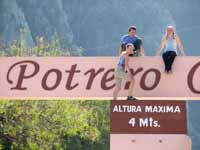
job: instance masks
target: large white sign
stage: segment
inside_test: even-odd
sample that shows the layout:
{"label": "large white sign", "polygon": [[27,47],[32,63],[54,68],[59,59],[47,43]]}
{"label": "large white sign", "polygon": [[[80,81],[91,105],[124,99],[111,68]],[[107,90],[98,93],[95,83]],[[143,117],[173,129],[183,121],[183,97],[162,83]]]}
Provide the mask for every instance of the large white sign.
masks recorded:
{"label": "large white sign", "polygon": [[[25,99],[29,98],[34,99],[100,99],[112,98],[113,90],[115,86],[114,71],[119,57],[19,57],[0,57],[0,99]],[[173,67],[173,74],[168,74],[164,73],[164,65],[161,57],[142,57],[138,58],[130,58],[130,67],[135,79],[134,96],[140,99],[200,99],[200,57],[176,57]],[[119,94],[119,97],[125,97],[127,94],[127,90],[129,87],[129,83],[125,82],[123,83],[122,90]]]}

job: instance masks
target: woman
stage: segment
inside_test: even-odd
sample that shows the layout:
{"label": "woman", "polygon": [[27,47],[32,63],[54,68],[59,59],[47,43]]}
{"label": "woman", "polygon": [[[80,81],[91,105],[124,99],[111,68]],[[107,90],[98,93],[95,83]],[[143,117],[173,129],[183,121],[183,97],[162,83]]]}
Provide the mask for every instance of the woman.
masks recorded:
{"label": "woman", "polygon": [[128,93],[127,100],[135,100],[135,99],[132,94],[133,94],[134,79],[133,76],[130,71],[129,64],[129,55],[133,53],[134,45],[132,43],[128,43],[126,46],[126,51],[122,52],[119,59],[117,66],[115,70],[115,78],[116,84],[113,94],[113,99],[116,100],[117,100],[118,93],[120,92],[121,88],[122,80],[130,81],[130,87]]}
{"label": "woman", "polygon": [[167,33],[163,36],[160,46],[157,51],[157,56],[160,55],[161,51],[163,51],[163,55],[162,55],[165,66],[165,72],[168,73],[172,73],[172,65],[176,56],[177,56],[177,47],[178,47],[183,57],[184,55],[185,57],[184,49],[178,36],[175,32],[173,26],[168,26],[166,32]]}

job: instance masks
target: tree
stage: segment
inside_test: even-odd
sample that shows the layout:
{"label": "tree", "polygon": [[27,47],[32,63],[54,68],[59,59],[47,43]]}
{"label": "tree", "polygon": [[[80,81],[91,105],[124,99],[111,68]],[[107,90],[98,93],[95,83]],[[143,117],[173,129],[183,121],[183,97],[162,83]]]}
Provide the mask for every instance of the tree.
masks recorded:
{"label": "tree", "polygon": [[6,101],[0,100],[0,144],[2,150],[46,150],[75,150],[73,149],[82,150],[105,150],[109,149],[109,101],[100,101],[102,102],[94,101],[34,101],[30,100],[22,101]]}

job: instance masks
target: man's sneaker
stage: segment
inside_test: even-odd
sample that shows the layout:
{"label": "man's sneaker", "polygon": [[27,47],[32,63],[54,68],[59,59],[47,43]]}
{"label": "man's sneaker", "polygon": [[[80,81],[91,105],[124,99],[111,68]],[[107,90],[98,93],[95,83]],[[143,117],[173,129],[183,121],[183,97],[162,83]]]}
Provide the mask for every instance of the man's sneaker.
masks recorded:
{"label": "man's sneaker", "polygon": [[136,98],[132,96],[127,96],[127,100],[129,101],[134,100],[136,100]]}

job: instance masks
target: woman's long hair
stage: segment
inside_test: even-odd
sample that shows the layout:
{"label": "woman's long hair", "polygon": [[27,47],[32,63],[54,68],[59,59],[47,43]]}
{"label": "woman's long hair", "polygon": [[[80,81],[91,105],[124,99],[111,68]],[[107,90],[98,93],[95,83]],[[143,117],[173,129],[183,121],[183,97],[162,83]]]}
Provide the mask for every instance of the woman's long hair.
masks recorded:
{"label": "woman's long hair", "polygon": [[168,30],[167,32],[168,29],[172,29],[173,33],[173,39],[175,39],[176,33],[174,27],[172,25],[168,25],[170,26],[167,26],[166,30],[165,37],[168,38],[168,32],[167,34]]}

